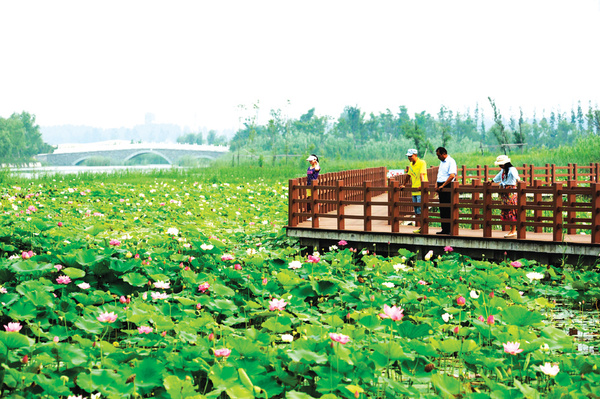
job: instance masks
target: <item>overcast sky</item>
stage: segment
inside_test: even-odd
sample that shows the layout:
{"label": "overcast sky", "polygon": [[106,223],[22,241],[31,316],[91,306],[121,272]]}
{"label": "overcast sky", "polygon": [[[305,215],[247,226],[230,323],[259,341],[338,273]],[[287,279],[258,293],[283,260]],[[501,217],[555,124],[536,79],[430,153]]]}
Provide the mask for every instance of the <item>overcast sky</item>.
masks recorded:
{"label": "overcast sky", "polygon": [[240,118],[250,116],[238,107],[259,104],[259,120],[264,121],[271,109],[282,109],[283,114],[295,118],[315,106],[317,114],[338,117],[346,105],[358,106],[367,113],[396,112],[405,104],[411,114],[425,110],[435,115],[442,104],[455,111],[473,110],[477,102],[488,117],[492,112],[486,97],[492,97],[504,116],[517,115],[520,105],[527,116],[553,110],[569,111],[581,99],[585,111],[590,100],[595,107],[600,101],[599,44],[600,36],[600,0],[497,0],[293,1],[199,1],[79,1],[0,1],[0,117],[23,111],[36,115],[39,126],[68,124],[104,127],[129,127],[143,123],[146,112],[154,113],[156,123],[173,123],[194,129],[203,126],[214,129],[238,128]]}

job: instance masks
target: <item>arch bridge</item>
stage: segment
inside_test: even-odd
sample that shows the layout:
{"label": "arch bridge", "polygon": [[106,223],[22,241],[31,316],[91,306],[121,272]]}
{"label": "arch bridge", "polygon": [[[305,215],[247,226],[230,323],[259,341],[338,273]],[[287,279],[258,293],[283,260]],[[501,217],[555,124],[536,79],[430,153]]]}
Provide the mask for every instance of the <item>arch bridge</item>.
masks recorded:
{"label": "arch bridge", "polygon": [[88,159],[96,157],[101,157],[110,159],[112,164],[122,164],[131,159],[143,154],[154,154],[160,156],[169,164],[176,164],[183,158],[189,157],[196,158],[204,158],[213,160],[228,152],[229,148],[225,146],[199,145],[191,144],[159,143],[132,143],[125,141],[117,141],[113,142],[106,142],[82,144],[75,144],[59,145],[53,153],[39,154],[35,158],[41,162],[44,162],[51,166],[72,166],[77,165]]}

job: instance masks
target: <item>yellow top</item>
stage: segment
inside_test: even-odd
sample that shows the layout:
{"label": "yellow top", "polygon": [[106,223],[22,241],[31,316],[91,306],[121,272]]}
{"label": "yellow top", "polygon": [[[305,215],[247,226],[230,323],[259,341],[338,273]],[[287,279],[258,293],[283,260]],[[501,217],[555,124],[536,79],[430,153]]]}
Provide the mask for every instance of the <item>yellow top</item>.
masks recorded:
{"label": "yellow top", "polygon": [[412,184],[412,189],[419,189],[416,191],[413,190],[412,195],[420,195],[421,191],[420,192],[421,184],[421,174],[424,174],[424,180],[422,181],[428,182],[427,175],[427,166],[425,161],[421,159],[418,159],[413,166],[412,162],[409,165],[408,173],[411,178]]}

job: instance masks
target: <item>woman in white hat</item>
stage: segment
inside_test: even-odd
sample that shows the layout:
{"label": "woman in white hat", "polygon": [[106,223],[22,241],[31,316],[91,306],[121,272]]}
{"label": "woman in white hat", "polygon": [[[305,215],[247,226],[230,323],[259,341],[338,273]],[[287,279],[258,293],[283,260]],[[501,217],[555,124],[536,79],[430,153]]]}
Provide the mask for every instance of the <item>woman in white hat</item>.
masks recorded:
{"label": "woman in white hat", "polygon": [[[311,154],[306,160],[310,163],[310,165],[307,170],[307,185],[312,187],[313,181],[317,181],[320,171],[320,167],[318,158],[315,154]],[[312,195],[312,191],[309,187],[307,190],[307,198],[310,198]],[[307,211],[310,212],[310,204],[307,204]]]}
{"label": "woman in white hat", "polygon": [[[517,169],[512,165],[509,157],[505,155],[499,155],[495,161],[495,165],[500,167],[501,171],[493,178],[493,182],[499,183],[501,188],[516,188],[516,184],[520,179]],[[517,220],[517,209],[501,209],[501,220],[516,222]],[[517,195],[516,191],[511,193],[501,193],[502,205],[517,205]],[[505,238],[512,238],[517,236],[516,224],[512,225],[509,233],[505,235]]]}

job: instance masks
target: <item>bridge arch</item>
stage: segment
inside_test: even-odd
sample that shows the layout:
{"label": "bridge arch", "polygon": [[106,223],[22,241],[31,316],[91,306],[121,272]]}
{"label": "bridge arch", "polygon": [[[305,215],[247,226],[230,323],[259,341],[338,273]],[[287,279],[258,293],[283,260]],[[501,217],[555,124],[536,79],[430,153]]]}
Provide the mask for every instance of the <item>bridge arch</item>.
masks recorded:
{"label": "bridge arch", "polygon": [[111,162],[112,164],[112,159],[103,155],[93,154],[89,154],[82,157],[78,158],[70,164],[73,166],[76,166],[89,159],[96,158],[102,158],[109,159]]}
{"label": "bridge arch", "polygon": [[161,157],[165,160],[166,160],[169,165],[173,165],[173,161],[163,154],[161,152],[153,150],[142,150],[135,152],[132,154],[125,157],[123,161],[126,162],[140,155],[147,154],[152,154],[157,155]]}

